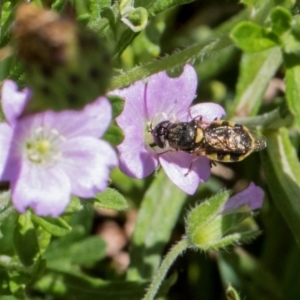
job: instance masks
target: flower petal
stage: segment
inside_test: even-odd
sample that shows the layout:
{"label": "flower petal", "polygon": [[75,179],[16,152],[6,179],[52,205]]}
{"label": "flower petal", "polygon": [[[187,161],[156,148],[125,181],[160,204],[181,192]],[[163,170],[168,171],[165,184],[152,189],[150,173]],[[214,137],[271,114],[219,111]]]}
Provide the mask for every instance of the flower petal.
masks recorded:
{"label": "flower petal", "polygon": [[70,199],[70,182],[65,173],[61,169],[56,166],[49,168],[42,168],[25,161],[24,161],[22,165],[21,171],[11,183],[12,195],[12,201],[19,212],[24,213],[27,207],[33,208],[36,214],[44,216],[49,215],[56,217],[62,213],[68,204]]}
{"label": "flower petal", "polygon": [[201,103],[191,106],[189,110],[189,120],[201,116],[203,121],[205,121],[210,122],[215,120],[216,119],[221,119],[226,113],[223,107],[218,104],[212,103],[213,102],[208,102],[206,103]]}
{"label": "flower petal", "polygon": [[179,77],[175,78],[169,77],[166,72],[161,72],[157,74],[150,76],[148,81],[146,95],[147,106],[148,116],[148,120],[154,119],[156,113],[165,113],[169,117],[173,114],[177,116],[178,112],[185,110],[187,111],[190,105],[195,97],[197,86],[197,75],[194,69],[191,65],[186,65],[182,73]]}
{"label": "flower petal", "polygon": [[127,88],[117,90],[110,92],[110,94],[119,96],[125,99],[124,107],[123,111],[116,119],[117,124],[126,132],[128,126],[129,128],[129,132],[133,130],[138,130],[143,136],[144,132],[144,129],[147,123],[145,101],[145,85],[142,81],[138,81]]}
{"label": "flower petal", "polygon": [[230,212],[246,205],[248,205],[251,210],[259,209],[262,205],[264,196],[264,193],[262,189],[251,182],[247,189],[246,189],[239,193],[229,198],[229,200],[227,201],[222,209],[219,213],[225,213]]}
{"label": "flower petal", "polygon": [[20,91],[19,92],[17,84],[14,81],[10,80],[6,80],[3,82],[1,94],[2,106],[4,114],[7,120],[10,125],[13,125],[15,121],[22,113],[30,97],[30,93],[29,89],[25,88],[24,90]]}
{"label": "flower petal", "polygon": [[88,105],[84,108],[83,112],[79,121],[76,121],[78,125],[76,135],[87,135],[92,136],[97,138],[102,136],[110,125],[112,118],[112,109],[110,101],[104,97],[99,97],[96,101]]}
{"label": "flower petal", "polygon": [[155,152],[149,149],[150,148],[146,145],[145,136],[145,132],[147,124],[147,120],[145,110],[145,84],[141,81],[139,81],[127,88],[116,90],[110,93],[110,94],[119,96],[125,99],[124,109],[121,115],[116,118],[117,123],[123,131],[125,137],[122,143],[117,147],[120,154],[120,167],[121,171],[130,176],[136,178],[143,178],[149,175],[156,169],[158,164]]}
{"label": "flower petal", "polygon": [[5,181],[9,180],[9,178],[6,173],[5,170],[7,169],[8,159],[10,152],[10,148],[12,139],[13,131],[10,126],[6,123],[1,123],[0,126],[0,142],[1,146],[0,155],[0,179],[1,181]]}
{"label": "flower petal", "polygon": [[154,151],[150,151],[143,141],[139,143],[134,140],[136,139],[129,137],[131,136],[126,136],[123,143],[117,147],[120,153],[120,170],[124,173],[132,177],[137,178],[143,178],[151,174],[158,166],[157,155]]}
{"label": "flower petal", "polygon": [[88,105],[81,111],[67,110],[59,112],[47,111],[33,115],[39,120],[40,126],[46,126],[53,129],[56,129],[59,133],[64,135],[69,138],[71,137],[84,136],[91,136],[96,138],[101,137],[107,128],[111,120],[112,115],[112,111],[110,103],[106,98],[100,97],[95,102]]}
{"label": "flower petal", "polygon": [[208,180],[211,171],[210,162],[206,157],[202,156],[198,157],[184,152],[174,152],[170,151],[163,154],[159,155],[159,161],[164,170],[172,182],[185,192],[190,195],[194,194],[200,182],[204,182]]}
{"label": "flower petal", "polygon": [[104,190],[107,187],[108,183],[110,168],[116,166],[118,162],[116,154],[111,146],[107,142],[88,137],[82,137],[78,138],[74,138],[66,142],[62,150],[63,156],[60,165],[69,178],[71,183],[71,193],[84,198],[92,197],[97,193]]}

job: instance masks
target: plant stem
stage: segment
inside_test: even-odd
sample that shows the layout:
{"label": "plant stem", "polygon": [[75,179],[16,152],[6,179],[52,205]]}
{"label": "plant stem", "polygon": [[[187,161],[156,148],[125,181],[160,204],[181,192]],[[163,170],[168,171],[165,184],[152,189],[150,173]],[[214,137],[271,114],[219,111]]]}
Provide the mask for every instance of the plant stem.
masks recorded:
{"label": "plant stem", "polygon": [[188,241],[185,237],[184,239],[177,243],[168,253],[165,257],[155,276],[154,277],[152,282],[146,294],[142,300],[153,300],[167,272],[177,257],[187,249],[189,245]]}
{"label": "plant stem", "polygon": [[176,52],[171,55],[162,58],[158,60],[154,60],[142,66],[136,67],[127,72],[113,78],[111,82],[109,90],[113,90],[115,89],[124,87],[138,80],[140,80],[158,72],[180,66],[192,61],[197,58],[203,61],[209,57],[211,57],[214,55],[218,55],[219,51],[228,47],[234,47],[232,41],[229,36],[224,34],[220,37],[201,42],[195,45]]}

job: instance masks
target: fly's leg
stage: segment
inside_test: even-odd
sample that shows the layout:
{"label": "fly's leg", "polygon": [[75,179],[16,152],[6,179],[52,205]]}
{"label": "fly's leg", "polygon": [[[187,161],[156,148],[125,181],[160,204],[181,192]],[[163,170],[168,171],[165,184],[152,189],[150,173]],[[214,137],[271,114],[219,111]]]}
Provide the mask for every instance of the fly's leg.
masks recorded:
{"label": "fly's leg", "polygon": [[210,165],[211,169],[213,166],[217,166],[216,162],[212,160],[210,160]]}
{"label": "fly's leg", "polygon": [[198,160],[200,156],[200,154],[197,155],[197,156],[193,158],[191,162],[187,172],[184,176],[186,176],[191,172],[193,164],[194,164],[194,162]]}
{"label": "fly's leg", "polygon": [[[198,160],[201,154],[196,154],[198,155],[194,158],[193,159],[191,162],[191,163],[187,172],[184,176],[186,176],[191,172],[192,168],[193,165],[196,160],[197,162],[197,158]],[[217,166],[216,162],[212,160],[210,160],[210,167],[212,168],[213,166]]]}

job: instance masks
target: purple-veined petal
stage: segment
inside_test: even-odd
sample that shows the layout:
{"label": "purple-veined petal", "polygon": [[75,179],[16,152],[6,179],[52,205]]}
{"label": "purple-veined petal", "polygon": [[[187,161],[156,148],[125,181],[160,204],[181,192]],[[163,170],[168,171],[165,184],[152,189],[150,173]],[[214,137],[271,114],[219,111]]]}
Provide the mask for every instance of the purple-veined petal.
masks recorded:
{"label": "purple-veined petal", "polygon": [[191,106],[189,110],[189,120],[201,116],[203,121],[205,121],[210,122],[215,120],[216,119],[221,119],[226,113],[223,107],[218,104],[210,102],[205,102],[207,103],[201,103]]}
{"label": "purple-veined petal", "polygon": [[43,125],[43,118],[46,113],[40,113],[38,114],[33,114],[20,117],[15,125],[12,129],[12,134],[11,141],[9,145],[9,153],[4,171],[1,175],[1,180],[9,180],[7,181],[15,180],[15,178],[18,178],[23,162],[27,161],[26,146],[26,141],[30,136],[34,135],[35,131]]}
{"label": "purple-veined petal", "polygon": [[70,200],[70,181],[64,172],[57,166],[50,168],[45,168],[23,161],[22,167],[19,176],[15,178],[15,180],[11,182],[12,198],[14,204],[18,211],[24,213],[27,207],[33,208],[36,214],[44,216],[49,215],[56,217],[64,211]]}
{"label": "purple-veined petal", "polygon": [[111,104],[107,98],[101,97],[94,102],[90,104],[85,107],[85,114],[88,114],[84,123],[81,130],[80,129],[80,134],[85,134],[91,136],[97,137],[101,137],[105,132],[109,126],[111,122],[112,118],[112,109]]}
{"label": "purple-veined petal", "polygon": [[128,126],[143,133],[147,122],[146,115],[145,98],[144,100],[145,94],[145,85],[142,81],[138,81],[127,88],[115,90],[109,93],[112,95],[116,95],[121,97],[125,100],[123,112],[119,115],[116,119],[117,124],[125,131]]}
{"label": "purple-veined petal", "polygon": [[[102,136],[107,129],[111,121],[112,117],[112,110],[111,105],[108,99],[104,97],[100,97],[95,101],[85,106],[85,108],[77,114],[72,117],[72,122],[69,122],[68,126],[63,129],[69,136],[92,136],[98,138]],[[68,111],[63,112],[68,114]],[[64,116],[61,117],[64,118]]]}
{"label": "purple-veined petal", "polygon": [[13,131],[11,127],[6,123],[1,123],[0,126],[0,142],[1,146],[0,153],[0,180],[5,181],[9,180],[10,179],[6,176],[5,171],[7,169],[8,159],[10,153],[10,149],[12,140]]}
{"label": "purple-veined petal", "polygon": [[35,117],[37,122],[39,122],[40,126],[48,127],[57,130],[61,134],[69,138],[79,136],[91,136],[97,138],[101,137],[107,128],[111,120],[112,114],[111,106],[109,101],[105,98],[98,98],[95,102],[88,105],[81,111],[67,110],[59,112],[48,111],[29,116],[31,117]]}
{"label": "purple-veined petal", "polygon": [[150,76],[147,84],[146,97],[147,104],[148,120],[152,120],[157,113],[163,113],[168,116],[173,115],[177,116],[178,112],[185,110],[187,111],[190,105],[195,97],[197,86],[197,75],[194,69],[191,65],[186,65],[182,73],[179,77],[175,78],[170,78],[166,72],[161,72],[157,74]]}
{"label": "purple-veined petal", "polygon": [[25,88],[24,90],[20,91],[19,92],[17,84],[14,81],[10,80],[6,80],[3,82],[1,94],[2,106],[4,114],[9,124],[13,126],[15,121],[22,113],[30,97],[30,93],[29,89]]}
{"label": "purple-veined petal", "polygon": [[[143,141],[141,142],[136,142],[128,136],[124,138],[128,141],[123,143],[117,147],[120,153],[120,161],[119,166],[121,171],[126,174],[132,177],[137,178],[143,178],[151,174],[158,166],[157,155],[154,151],[150,151]],[[132,140],[132,143],[129,142]]]}
{"label": "purple-veined petal", "polygon": [[194,194],[200,182],[204,182],[208,180],[211,171],[210,162],[206,157],[202,156],[198,157],[184,152],[176,152],[170,151],[163,154],[159,155],[159,161],[162,167],[172,182],[185,192],[190,195]]}
{"label": "purple-veined petal", "polygon": [[247,189],[246,189],[239,193],[229,198],[229,199],[219,213],[227,213],[233,211],[242,207],[246,205],[252,210],[258,209],[262,206],[264,195],[264,193],[262,189],[251,182]]}
{"label": "purple-veined petal", "polygon": [[107,187],[108,183],[110,168],[116,166],[118,162],[116,154],[112,148],[107,142],[88,137],[82,137],[78,138],[74,138],[70,140],[62,148],[63,156],[60,165],[69,178],[71,183],[71,193],[78,196],[86,198],[88,197],[92,197],[97,193],[104,190]]}
{"label": "purple-veined petal", "polygon": [[139,81],[127,88],[116,90],[110,93],[110,94],[119,96],[125,99],[124,109],[121,115],[116,118],[117,123],[123,131],[125,136],[123,142],[119,145],[117,147],[120,154],[120,168],[123,173],[135,178],[144,178],[153,172],[156,168],[158,164],[155,152],[150,150],[145,141],[145,132],[147,124],[147,121],[145,113],[145,103],[144,99],[145,93],[145,85],[143,82]]}
{"label": "purple-veined petal", "polygon": [[120,127],[123,131],[124,135],[124,138],[123,142],[119,145],[117,147],[120,152],[122,151],[126,151],[131,149],[131,151],[140,151],[137,149],[144,148],[145,148],[146,143],[145,138],[145,121],[140,119],[139,117],[135,118],[134,115],[132,117],[128,117],[128,122],[126,126],[126,120],[127,116],[126,116],[122,114],[121,116],[116,119],[117,122]]}

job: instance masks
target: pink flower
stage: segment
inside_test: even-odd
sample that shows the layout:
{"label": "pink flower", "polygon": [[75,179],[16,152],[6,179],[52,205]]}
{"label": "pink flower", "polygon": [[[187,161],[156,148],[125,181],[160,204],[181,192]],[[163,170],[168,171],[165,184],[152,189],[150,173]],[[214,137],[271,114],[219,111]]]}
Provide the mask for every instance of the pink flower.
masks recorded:
{"label": "pink flower", "polygon": [[252,182],[251,182],[248,187],[244,190],[233,196],[229,198],[222,208],[220,209],[219,214],[223,214],[232,213],[246,206],[248,210],[252,211],[261,208],[261,207],[263,203],[264,193],[262,189],[258,186],[257,186]]}
{"label": "pink flower", "polygon": [[197,76],[195,71],[192,66],[186,65],[181,75],[176,78],[171,78],[164,72],[153,75],[148,78],[147,82],[139,81],[126,88],[111,92],[111,94],[117,95],[125,99],[125,104],[123,112],[116,120],[118,124],[124,132],[125,136],[123,143],[118,146],[120,157],[120,169],[126,174],[135,178],[144,178],[153,172],[160,164],[171,180],[180,188],[188,194],[193,194],[196,190],[200,182],[204,182],[209,178],[210,172],[210,161],[205,157],[200,157],[195,160],[195,155],[180,151],[164,151],[161,153],[163,149],[154,148],[150,146],[153,142],[153,138],[149,132],[150,127],[154,128],[160,121],[169,120],[176,122],[181,122],[188,121],[197,116],[202,116],[203,121],[211,121],[225,114],[224,109],[219,105],[212,103],[204,103],[189,107],[195,97],[197,85]]}
{"label": "pink flower", "polygon": [[2,107],[8,123],[0,123],[0,141],[1,145],[0,160],[0,180],[10,182],[12,200],[17,210],[23,213],[30,206],[38,215],[50,215],[55,217],[62,213],[68,204],[71,194],[84,198],[91,197],[107,188],[110,168],[117,166],[117,157],[111,146],[105,141],[98,139],[106,130],[111,120],[111,107],[109,101],[105,98],[99,98],[93,103],[88,105],[81,111],[72,111],[68,110],[60,112],[48,111],[25,116],[21,115],[26,102],[30,100],[30,93],[27,88],[20,92],[13,81],[8,80],[3,83],[2,94]]}

